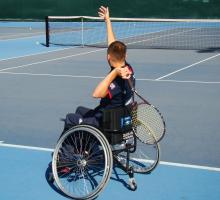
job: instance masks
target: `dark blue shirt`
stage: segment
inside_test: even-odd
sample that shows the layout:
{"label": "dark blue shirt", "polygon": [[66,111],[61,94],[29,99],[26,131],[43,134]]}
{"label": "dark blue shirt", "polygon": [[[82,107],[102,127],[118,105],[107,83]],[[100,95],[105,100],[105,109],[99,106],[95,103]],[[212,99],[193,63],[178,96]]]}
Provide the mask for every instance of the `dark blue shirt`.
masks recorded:
{"label": "dark blue shirt", "polygon": [[[110,85],[108,89],[108,93],[106,97],[101,99],[99,108],[102,109],[106,109],[113,108],[125,105],[128,100],[132,98],[132,91],[129,85],[128,80],[124,79],[120,78],[122,77],[117,76],[114,80]],[[126,65],[132,73],[130,80],[131,79],[134,85],[135,82],[134,73],[132,67],[128,64],[126,62]]]}

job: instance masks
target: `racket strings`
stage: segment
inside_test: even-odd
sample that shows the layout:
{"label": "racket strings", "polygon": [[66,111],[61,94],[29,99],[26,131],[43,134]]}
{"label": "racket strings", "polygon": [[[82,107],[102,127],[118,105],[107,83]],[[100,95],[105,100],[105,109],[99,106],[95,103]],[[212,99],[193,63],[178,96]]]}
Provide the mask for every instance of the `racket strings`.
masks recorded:
{"label": "racket strings", "polygon": [[152,144],[156,142],[160,141],[164,134],[165,129],[164,128],[164,122],[161,115],[160,114],[156,108],[151,105],[146,104],[144,103],[140,103],[135,106],[132,111],[132,119],[133,127],[137,137],[142,141],[145,143]]}

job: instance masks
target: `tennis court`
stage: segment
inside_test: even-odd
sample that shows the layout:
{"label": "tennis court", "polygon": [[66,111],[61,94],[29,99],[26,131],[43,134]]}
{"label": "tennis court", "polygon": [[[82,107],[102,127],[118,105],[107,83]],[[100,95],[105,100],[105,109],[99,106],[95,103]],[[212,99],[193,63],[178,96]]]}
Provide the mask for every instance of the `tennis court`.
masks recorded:
{"label": "tennis court", "polygon": [[[47,166],[51,160],[51,153],[63,128],[63,124],[59,119],[63,117],[69,112],[74,111],[79,104],[89,107],[95,107],[99,101],[92,98],[91,94],[95,86],[109,72],[105,48],[66,46],[53,45],[48,48],[45,47],[44,23],[30,22],[0,22],[0,91],[1,95],[0,114],[0,128],[1,184],[1,198],[6,200],[13,199],[67,199],[46,181]],[[219,117],[220,107],[219,103],[220,97],[220,53],[219,48],[199,50],[147,49],[128,49],[128,62],[134,67],[138,91],[159,108],[165,118],[167,126],[167,132],[161,143],[162,156],[160,165],[149,175],[136,175],[138,189],[134,192],[128,190],[125,185],[128,178],[120,169],[116,168],[113,173],[110,181],[103,193],[96,199],[160,199],[209,199],[216,200],[220,199],[219,183],[220,179]]]}

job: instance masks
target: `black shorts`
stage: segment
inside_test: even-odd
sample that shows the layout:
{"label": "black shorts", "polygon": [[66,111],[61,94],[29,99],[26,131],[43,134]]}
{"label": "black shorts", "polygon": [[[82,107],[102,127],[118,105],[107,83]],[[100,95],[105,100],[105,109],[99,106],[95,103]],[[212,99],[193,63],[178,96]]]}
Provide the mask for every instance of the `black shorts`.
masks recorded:
{"label": "black shorts", "polygon": [[97,110],[84,107],[81,106],[77,108],[75,113],[70,113],[66,115],[65,124],[65,128],[68,129],[74,126],[81,124],[85,124],[94,126],[99,127],[100,125],[101,112],[97,112]]}

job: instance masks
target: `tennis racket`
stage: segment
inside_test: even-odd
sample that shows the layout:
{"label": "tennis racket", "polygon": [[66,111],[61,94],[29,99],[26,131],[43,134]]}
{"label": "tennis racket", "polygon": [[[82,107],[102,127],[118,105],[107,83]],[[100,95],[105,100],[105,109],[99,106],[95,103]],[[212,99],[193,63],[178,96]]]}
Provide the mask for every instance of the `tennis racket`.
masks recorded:
{"label": "tennis racket", "polygon": [[[134,132],[138,139],[144,143],[149,144],[153,144],[157,143],[162,140],[165,134],[166,128],[164,119],[162,115],[159,110],[140,95],[135,89],[131,80],[129,78],[128,81],[133,93],[133,104],[131,113],[132,119],[132,125],[134,129]],[[139,98],[140,102],[136,102],[134,96],[134,95]]]}

